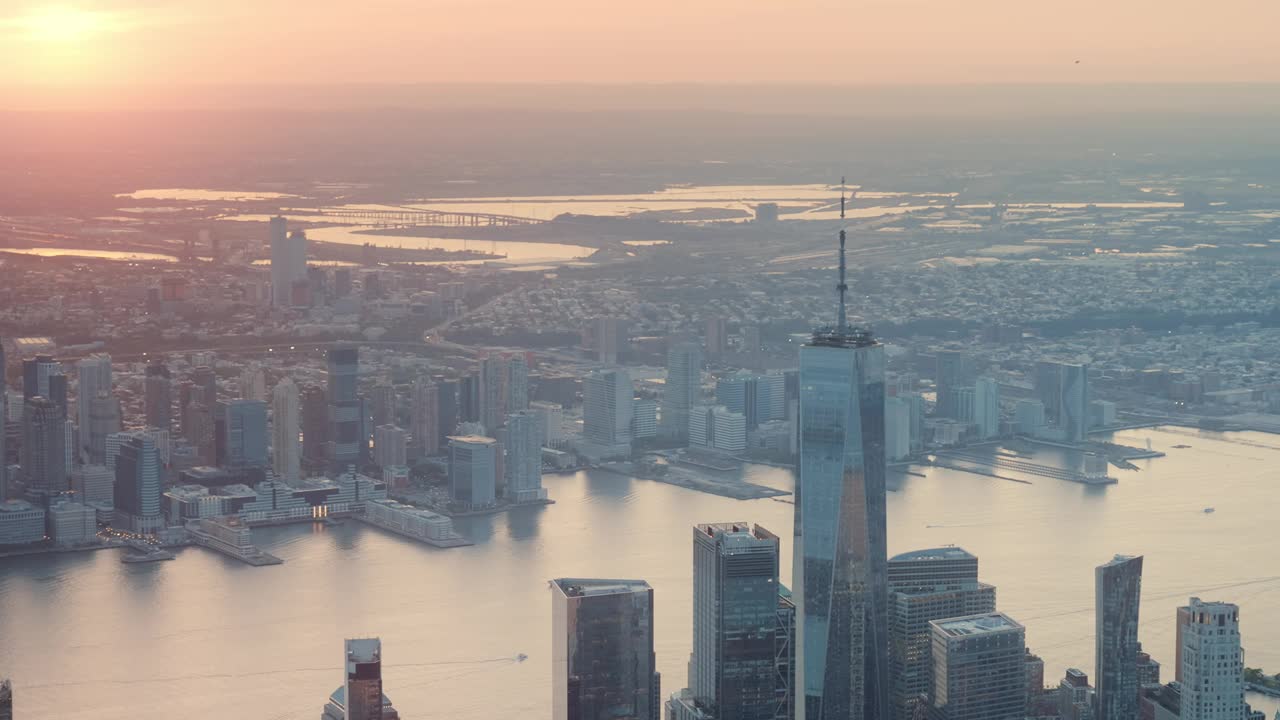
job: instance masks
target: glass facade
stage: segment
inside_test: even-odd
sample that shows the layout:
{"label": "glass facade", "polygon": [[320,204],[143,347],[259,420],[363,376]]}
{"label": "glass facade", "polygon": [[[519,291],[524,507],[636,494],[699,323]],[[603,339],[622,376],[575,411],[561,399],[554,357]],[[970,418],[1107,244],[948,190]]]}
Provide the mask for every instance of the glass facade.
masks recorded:
{"label": "glass facade", "polygon": [[362,460],[361,445],[363,432],[362,403],[357,394],[358,372],[358,349],[353,347],[329,350],[328,358],[329,442],[329,462],[331,470],[336,473],[346,472],[349,466],[356,465]]}
{"label": "glass facade", "polygon": [[800,351],[800,459],[796,498],[794,586],[798,616],[797,653],[797,718],[811,720],[880,720],[889,716],[889,702],[884,431],[884,350],[865,332],[851,330],[818,333]]}
{"label": "glass facade", "polygon": [[1096,720],[1124,720],[1137,717],[1139,708],[1138,655],[1140,648],[1138,640],[1139,610],[1143,557],[1116,556],[1113,560],[1096,568],[1095,639],[1095,683],[1097,702]]}
{"label": "glass facade", "polygon": [[553,693],[552,720],[658,720],[660,713],[659,691],[660,679],[655,667],[652,588],[642,580],[558,579],[551,582],[553,597]]}

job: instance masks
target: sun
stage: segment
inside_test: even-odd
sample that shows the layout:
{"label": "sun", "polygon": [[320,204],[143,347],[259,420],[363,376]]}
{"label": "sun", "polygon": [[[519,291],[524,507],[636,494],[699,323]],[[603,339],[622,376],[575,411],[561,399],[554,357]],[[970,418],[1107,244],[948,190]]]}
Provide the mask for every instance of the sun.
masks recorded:
{"label": "sun", "polygon": [[78,42],[109,29],[109,16],[102,12],[82,9],[72,6],[53,5],[35,9],[18,20],[18,24],[31,39],[60,44]]}

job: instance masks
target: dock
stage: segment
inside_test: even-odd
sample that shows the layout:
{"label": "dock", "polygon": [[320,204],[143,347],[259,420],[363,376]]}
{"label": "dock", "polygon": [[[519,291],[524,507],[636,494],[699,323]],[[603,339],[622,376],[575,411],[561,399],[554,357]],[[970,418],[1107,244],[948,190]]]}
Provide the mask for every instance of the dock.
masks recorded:
{"label": "dock", "polygon": [[362,522],[438,548],[451,548],[469,546],[474,544],[454,531],[451,519],[437,513],[390,500],[367,502],[364,512],[352,517]]}
{"label": "dock", "polygon": [[189,536],[194,544],[213,550],[256,567],[282,564],[284,560],[259,549],[251,543],[251,529],[236,517],[225,517],[223,518],[205,518],[189,522],[186,527]]}

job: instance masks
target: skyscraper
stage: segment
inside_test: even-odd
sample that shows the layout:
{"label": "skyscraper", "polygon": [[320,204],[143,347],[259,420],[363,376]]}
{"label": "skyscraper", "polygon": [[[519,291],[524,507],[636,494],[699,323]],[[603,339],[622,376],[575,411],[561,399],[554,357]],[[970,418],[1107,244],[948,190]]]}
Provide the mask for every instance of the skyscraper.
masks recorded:
{"label": "skyscraper", "polygon": [[263,401],[239,399],[218,403],[215,409],[215,453],[217,465],[231,469],[266,468],[268,464],[267,442],[269,437],[267,425],[267,405]]}
{"label": "skyscraper", "polygon": [[9,490],[7,438],[8,434],[7,425],[9,413],[7,383],[6,377],[7,369],[5,354],[2,343],[0,343],[0,504],[6,500]]}
{"label": "skyscraper", "polygon": [[1181,720],[1235,720],[1245,716],[1244,670],[1239,623],[1239,607],[1233,604],[1220,602],[1204,602],[1193,596],[1188,605],[1179,608],[1177,614],[1178,680],[1182,685]]}
{"label": "skyscraper", "polygon": [[689,414],[691,408],[700,403],[701,385],[702,353],[698,345],[691,342],[680,342],[668,349],[667,362],[667,374],[662,403],[660,433],[666,439],[679,442],[688,440]]}
{"label": "skyscraper", "polygon": [[[7,678],[0,678],[0,720],[13,720],[13,699],[11,681]],[[0,504],[4,500],[0,498]]]}
{"label": "skyscraper", "polygon": [[981,377],[976,380],[974,391],[974,421],[977,427],[977,431],[979,439],[988,439],[996,436],[999,432],[1000,413],[999,406],[999,385],[994,379],[987,377]]}
{"label": "skyscraper", "polygon": [[660,678],[656,669],[653,626],[653,591],[646,581],[563,578],[551,581],[553,622],[552,655],[553,679],[552,720],[657,720],[660,716]]}
{"label": "skyscraper", "polygon": [[529,363],[525,354],[517,354],[507,359],[505,390],[503,410],[504,414],[528,409],[529,397],[529,387],[528,383],[529,369]]}
{"label": "skyscraper", "polygon": [[37,395],[25,400],[23,408],[23,441],[21,449],[21,464],[28,489],[54,493],[67,489],[68,469],[66,463],[66,425],[64,408],[41,396]]}
{"label": "skyscraper", "polygon": [[293,288],[295,283],[307,281],[306,269],[307,242],[304,234],[299,231],[291,233],[287,232],[287,222],[285,218],[277,216],[270,219],[271,278],[273,305],[277,307],[290,307],[293,303]]}
{"label": "skyscraper", "polygon": [[933,716],[941,720],[1019,720],[1025,717],[1027,701],[1027,673],[1025,665],[1025,630],[1021,625],[1000,612],[932,622],[934,669],[932,700]]}
{"label": "skyscraper", "polygon": [[939,417],[961,419],[955,393],[961,388],[971,385],[974,368],[972,358],[964,351],[943,349],[937,352],[936,363],[936,391],[937,399],[935,412]]}
{"label": "skyscraper", "polygon": [[344,720],[384,720],[383,692],[381,670],[381,647],[380,640],[376,638],[368,639],[348,639],[345,643],[345,699]]}
{"label": "skyscraper", "polygon": [[375,384],[370,395],[372,422],[375,427],[390,424],[396,424],[398,399],[395,387],[389,381],[383,380]]}
{"label": "skyscraper", "polygon": [[264,370],[257,362],[248,364],[242,371],[239,380],[239,387],[242,399],[266,401],[266,378]]}
{"label": "skyscraper", "polygon": [[[514,358],[498,355],[491,355],[482,359],[479,376],[479,420],[487,432],[491,434],[501,427],[508,411],[527,408],[527,366],[522,357]],[[523,392],[525,403],[523,407],[511,407],[511,402],[518,399]]]}
{"label": "skyscraper", "polygon": [[157,360],[147,365],[145,373],[144,387],[145,407],[145,419],[148,426],[168,431],[173,429],[172,422],[171,374],[165,362]]}
{"label": "skyscraper", "polygon": [[845,231],[840,232],[839,306],[837,326],[817,331],[800,351],[800,455],[796,498],[794,588],[797,610],[797,718],[803,720],[881,720],[889,716],[888,627],[887,613],[884,415],[884,349],[866,330],[849,327],[846,318]]}
{"label": "skyscraper", "polygon": [[1081,442],[1087,436],[1089,395],[1088,384],[1088,366],[1051,361],[1039,361],[1036,366],[1035,377],[1035,387],[1038,399],[1044,406],[1044,420],[1047,426],[1046,431],[1055,439],[1067,442]]}
{"label": "skyscraper", "polygon": [[116,479],[114,489],[115,520],[113,526],[119,529],[140,533],[151,533],[163,527],[163,518],[161,513],[162,491],[161,464],[160,455],[152,439],[144,433],[132,433],[121,447],[115,461]]}
{"label": "skyscraper", "polygon": [[507,415],[505,446],[507,456],[504,464],[506,497],[513,502],[526,502],[545,499],[546,493],[542,486],[542,446],[539,413],[533,410],[521,410]]}
{"label": "skyscraper", "polygon": [[324,469],[327,465],[327,458],[330,426],[327,394],[324,387],[309,384],[302,387],[300,394],[301,408],[300,420],[302,432],[302,455],[303,463],[309,473]]}
{"label": "skyscraper", "polygon": [[778,623],[779,591],[779,538],[764,528],[743,523],[697,525],[693,529],[693,648],[690,659],[688,689],[672,697],[668,705],[670,720],[700,720],[707,718],[746,720],[787,720],[789,683],[781,683],[775,662],[780,639],[777,634],[789,631]]}
{"label": "skyscraper", "polygon": [[438,454],[440,445],[440,398],[439,387],[425,375],[416,379],[413,386],[411,401],[411,433],[420,454],[429,456]]}
{"label": "skyscraper", "polygon": [[287,377],[277,383],[272,392],[272,451],[273,469],[278,479],[289,484],[296,484],[301,478],[300,401],[297,387],[291,379]]}
{"label": "skyscraper", "polygon": [[344,474],[350,466],[359,465],[363,454],[360,447],[364,434],[361,401],[357,394],[357,387],[359,367],[357,347],[344,347],[329,350],[327,355],[328,371],[329,433],[328,457],[331,473]]}
{"label": "skyscraper", "polygon": [[454,434],[460,419],[460,382],[455,380],[444,380],[437,383],[438,391],[437,452],[447,444],[447,436]]}
{"label": "skyscraper", "polygon": [[105,459],[107,435],[121,431],[121,412],[119,400],[107,390],[102,390],[88,400],[88,425],[80,427],[81,454],[85,462],[92,464],[103,464]]}
{"label": "skyscraper", "polygon": [[888,561],[890,657],[892,716],[895,720],[912,720],[919,708],[921,696],[927,696],[933,689],[933,634],[930,622],[993,612],[996,606],[996,588],[978,581],[978,558],[958,547],[942,547],[909,552],[895,556]]}
{"label": "skyscraper", "polygon": [[78,377],[76,422],[80,433],[80,444],[78,455],[83,457],[90,453],[91,434],[93,406],[100,393],[110,394],[112,390],[112,366],[110,356],[105,354],[94,354],[77,362]]}
{"label": "skyscraper", "polygon": [[630,454],[632,406],[634,391],[628,371],[622,367],[595,371],[586,376],[583,383],[584,405],[583,413],[584,425],[584,440],[602,449],[607,454]]}
{"label": "skyscraper", "polygon": [[705,324],[705,344],[707,357],[718,358],[726,351],[728,333],[726,320],[722,317],[711,316],[707,318]]}
{"label": "skyscraper", "polygon": [[497,466],[497,442],[491,438],[480,436],[451,436],[449,440],[449,475],[452,502],[464,511],[494,506],[496,500]]}
{"label": "skyscraper", "polygon": [[23,361],[23,394],[24,400],[39,395],[56,403],[60,403],[65,407],[66,396],[57,397],[56,389],[51,388],[49,377],[62,374],[62,365],[51,356],[40,355]]}
{"label": "skyscraper", "polygon": [[1096,720],[1126,720],[1137,717],[1139,708],[1138,653],[1140,648],[1138,640],[1139,612],[1143,558],[1117,555],[1113,560],[1096,568],[1095,607],[1095,666]]}
{"label": "skyscraper", "polygon": [[392,424],[387,424],[376,427],[374,437],[374,454],[375,462],[380,468],[397,467],[407,466],[407,433],[402,429]]}

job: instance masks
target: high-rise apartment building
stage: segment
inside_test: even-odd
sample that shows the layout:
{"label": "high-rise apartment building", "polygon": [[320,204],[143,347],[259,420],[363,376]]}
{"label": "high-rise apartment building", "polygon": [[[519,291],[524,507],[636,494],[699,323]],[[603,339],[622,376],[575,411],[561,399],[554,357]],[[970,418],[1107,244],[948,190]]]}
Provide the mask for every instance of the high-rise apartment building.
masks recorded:
{"label": "high-rise apartment building", "polygon": [[1000,415],[999,402],[999,385],[995,380],[989,377],[981,377],[976,380],[974,390],[974,422],[977,427],[977,434],[980,439],[991,439],[999,434]]}
{"label": "high-rise apartment building", "polygon": [[690,658],[688,688],[672,697],[668,704],[668,720],[707,720],[714,718],[745,720],[788,720],[791,683],[778,675],[778,647],[787,645],[789,629],[779,624],[779,537],[763,528],[743,523],[696,525],[693,530],[693,649]]}
{"label": "high-rise apartment building", "polygon": [[674,345],[667,352],[667,374],[662,403],[662,413],[660,423],[660,433],[664,438],[674,441],[688,441],[689,412],[695,406],[700,404],[701,386],[702,352],[697,344],[690,342],[682,342]]}
{"label": "high-rise apartment building", "polygon": [[376,427],[374,435],[374,458],[377,465],[382,468],[407,466],[407,448],[408,434],[402,429],[392,424],[387,424]]}
{"label": "high-rise apartment building", "polygon": [[252,468],[265,469],[268,465],[268,441],[269,437],[266,402],[257,400],[238,399],[216,404],[214,415],[215,449],[216,464],[221,467],[233,469],[245,469]]}
{"label": "high-rise apartment building", "polygon": [[1113,560],[1095,568],[1095,660],[1094,673],[1096,704],[1095,720],[1126,720],[1137,717],[1139,707],[1138,656],[1140,645],[1138,639],[1139,615],[1143,558],[1117,555]]}
{"label": "high-rise apartment building", "polygon": [[506,458],[504,464],[506,498],[512,502],[527,502],[546,499],[546,492],[542,487],[542,455],[541,430],[538,413],[533,410],[521,410],[507,415],[505,446]]}
{"label": "high-rise apartment building", "polygon": [[270,235],[272,303],[275,307],[292,307],[294,303],[294,288],[296,283],[305,283],[307,279],[307,239],[301,231],[288,232],[286,218],[277,216],[269,220]]}
{"label": "high-rise apartment building", "polygon": [[411,400],[411,424],[410,428],[418,453],[428,457],[439,453],[441,435],[440,428],[441,411],[440,402],[440,388],[428,378],[424,376],[416,379],[413,386]]}
{"label": "high-rise apartment building", "polygon": [[935,377],[937,401],[935,411],[939,417],[961,420],[960,409],[956,393],[962,388],[971,386],[974,373],[973,358],[963,351],[944,349],[937,352]]}
{"label": "high-rise apartment building", "polygon": [[352,466],[357,466],[367,454],[367,449],[362,451],[361,442],[366,443],[362,402],[357,392],[359,367],[357,347],[345,347],[330,349],[327,356],[328,371],[327,394],[329,405],[328,421],[329,426],[328,449],[328,459],[331,473],[343,474]]}
{"label": "high-rise apartment building", "polygon": [[[63,407],[65,414],[67,407],[66,386],[61,363],[51,356],[40,355],[23,361],[23,394],[24,400],[37,396],[41,396]],[[54,379],[50,378],[61,378],[61,381]]]}
{"label": "high-rise apartment building", "polygon": [[905,458],[911,454],[911,404],[907,397],[886,397],[885,412],[885,448],[886,459],[890,461],[897,461]]}
{"label": "high-rise apartment building", "polygon": [[1177,680],[1182,686],[1181,707],[1181,720],[1236,720],[1245,716],[1243,649],[1241,645],[1239,607],[1231,603],[1202,601],[1192,596],[1188,605],[1177,609]]}
{"label": "high-rise apartment building", "polygon": [[728,333],[726,318],[713,316],[706,319],[705,324],[705,345],[707,357],[718,358],[724,354],[728,345]]}
{"label": "high-rise apartment building", "polygon": [[796,717],[802,720],[880,720],[889,716],[888,617],[885,462],[885,349],[867,330],[851,327],[847,321],[846,294],[845,230],[840,230],[838,310],[836,326],[815,331],[810,341],[799,349],[799,464],[795,495],[794,588],[797,610],[797,646]]}
{"label": "high-rise apartment building", "polygon": [[530,410],[536,412],[538,416],[540,443],[545,447],[558,448],[564,445],[565,437],[563,426],[563,407],[557,403],[546,401],[536,401],[530,403]]}
{"label": "high-rise apartment building", "polygon": [[87,400],[88,406],[88,424],[80,427],[81,456],[85,462],[92,464],[101,464],[105,462],[106,444],[107,435],[121,431],[121,410],[119,400],[109,391],[103,390]]}
{"label": "high-rise apartment building", "polygon": [[272,392],[272,467],[278,479],[289,484],[296,484],[301,478],[302,445],[301,436],[301,404],[298,390],[292,379],[286,377],[278,382]]}
{"label": "high-rise apartment building", "polygon": [[374,427],[391,424],[397,424],[397,416],[398,396],[394,385],[385,379],[375,384],[370,393],[370,411]]}
{"label": "high-rise apartment building", "polygon": [[978,558],[958,547],[940,547],[903,553],[888,560],[890,660],[892,716],[896,720],[912,720],[921,705],[921,698],[929,695],[933,688],[933,633],[930,623],[951,618],[993,613],[996,606],[996,588],[978,581]]}
{"label": "high-rise apartment building", "polygon": [[939,720],[1020,720],[1025,717],[1027,701],[1027,676],[1025,664],[1025,629],[1001,612],[932,622],[934,666],[932,713]]}
{"label": "high-rise apartment building", "polygon": [[1081,442],[1087,437],[1089,409],[1088,366],[1051,361],[1041,361],[1036,364],[1035,377],[1035,388],[1038,399],[1044,407],[1045,432],[1054,439],[1069,442]]}
{"label": "high-rise apartment building", "polygon": [[320,385],[303,385],[300,391],[300,420],[302,435],[302,462],[309,473],[327,468],[328,439],[330,430],[329,409],[326,389]]}
{"label": "high-rise apartment building", "polygon": [[553,679],[552,720],[657,720],[660,716],[660,676],[656,669],[654,646],[653,590],[645,580],[626,580],[562,578],[551,581],[553,622],[552,655]]}
{"label": "high-rise apartment building", "polygon": [[253,362],[247,365],[242,371],[239,378],[239,388],[242,399],[266,401],[266,375],[260,364]]}
{"label": "high-rise apartment building", "polygon": [[171,386],[171,374],[167,365],[162,361],[157,360],[147,365],[145,372],[144,387],[144,409],[146,425],[170,432],[173,428]]}
{"label": "high-rise apartment building", "polygon": [[632,405],[634,391],[628,371],[620,367],[595,371],[586,376],[583,383],[584,405],[584,440],[600,449],[601,454],[629,454],[631,439]]}
{"label": "high-rise apartment building", "polygon": [[42,396],[37,395],[26,399],[23,406],[21,465],[28,489],[51,493],[55,493],[67,489],[68,466],[66,461],[67,427],[65,408]]}

